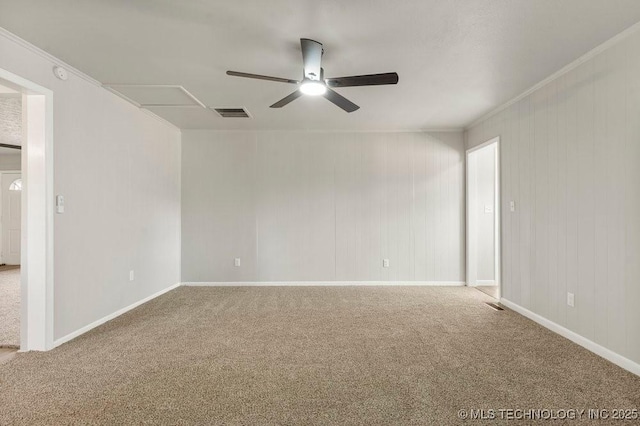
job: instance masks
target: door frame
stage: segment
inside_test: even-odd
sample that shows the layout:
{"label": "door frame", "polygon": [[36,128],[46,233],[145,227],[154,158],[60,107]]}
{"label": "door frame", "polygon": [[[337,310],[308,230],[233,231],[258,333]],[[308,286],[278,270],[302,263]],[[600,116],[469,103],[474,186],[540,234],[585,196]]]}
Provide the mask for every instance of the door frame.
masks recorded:
{"label": "door frame", "polygon": [[466,282],[467,286],[477,286],[477,279],[473,280],[473,277],[470,271],[475,270],[472,265],[477,263],[477,259],[472,259],[472,253],[470,241],[472,232],[475,231],[470,218],[470,193],[469,195],[470,181],[469,158],[472,153],[493,144],[496,144],[495,175],[494,226],[494,239],[495,243],[494,258],[494,275],[498,285],[498,289],[499,293],[498,300],[502,297],[503,286],[501,268],[501,233],[502,213],[500,208],[501,202],[501,179],[500,175],[501,163],[501,152],[500,136],[496,136],[483,143],[466,150],[465,157],[465,193],[466,237],[465,241],[466,251]]}
{"label": "door frame", "polygon": [[22,109],[23,113],[22,174],[23,183],[22,202],[21,286],[20,351],[43,350],[53,349],[54,323],[54,198],[53,181],[54,177],[53,148],[53,91],[10,72],[0,68],[0,78],[19,89],[23,95]]}

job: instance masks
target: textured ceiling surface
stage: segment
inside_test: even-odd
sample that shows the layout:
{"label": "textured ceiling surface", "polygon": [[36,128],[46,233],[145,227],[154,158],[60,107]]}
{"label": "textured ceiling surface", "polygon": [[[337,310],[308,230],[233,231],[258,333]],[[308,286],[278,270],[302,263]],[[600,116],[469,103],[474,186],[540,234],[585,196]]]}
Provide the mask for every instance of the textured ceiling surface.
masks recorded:
{"label": "textured ceiling surface", "polygon": [[[401,130],[462,127],[515,96],[640,20],[640,0],[406,0],[402,1],[356,0],[191,1],[95,0],[0,0],[0,26],[63,60],[105,84],[181,85],[208,107],[247,107],[252,119],[224,119],[202,108],[155,107],[155,112],[182,128],[242,129]],[[303,73],[299,43],[301,36],[324,42],[323,66],[327,77],[396,71],[401,78],[397,86],[341,88],[337,90],[362,108],[349,115],[324,99],[304,97],[279,110],[267,107],[290,93],[296,86],[225,76],[226,69],[299,79]]]}
{"label": "textured ceiling surface", "polygon": [[21,145],[22,135],[22,98],[20,94],[0,93],[0,144]]}

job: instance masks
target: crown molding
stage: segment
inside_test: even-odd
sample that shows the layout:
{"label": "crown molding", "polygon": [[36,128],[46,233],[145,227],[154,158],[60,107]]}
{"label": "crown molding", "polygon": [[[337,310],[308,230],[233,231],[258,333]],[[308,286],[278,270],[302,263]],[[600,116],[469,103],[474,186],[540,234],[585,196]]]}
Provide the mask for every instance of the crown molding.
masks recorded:
{"label": "crown molding", "polygon": [[511,106],[521,100],[555,80],[561,76],[573,70],[606,50],[619,43],[640,30],[640,22],[634,24],[608,40],[589,51],[575,60],[549,76],[517,96],[480,117],[464,127],[464,130],[467,131],[472,128]]}
{"label": "crown molding", "polygon": [[458,132],[462,132],[466,129],[463,127],[455,127],[451,128],[428,128],[419,130],[419,132],[430,133],[443,133]]}
{"label": "crown molding", "polygon": [[183,131],[196,132],[216,132],[241,133],[245,132],[262,133],[308,133],[331,134],[365,134],[404,133],[463,133],[465,129],[461,128],[405,129],[303,129],[257,129],[253,128],[245,129],[204,128],[195,128],[193,129],[182,129]]}

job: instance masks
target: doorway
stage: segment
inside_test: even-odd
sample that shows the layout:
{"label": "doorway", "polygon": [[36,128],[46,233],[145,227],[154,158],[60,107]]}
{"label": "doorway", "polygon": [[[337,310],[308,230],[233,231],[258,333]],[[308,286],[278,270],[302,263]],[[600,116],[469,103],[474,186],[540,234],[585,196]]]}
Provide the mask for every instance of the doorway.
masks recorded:
{"label": "doorway", "polygon": [[[18,112],[14,107],[8,114],[6,106],[0,117],[0,126],[5,125],[0,131],[0,154],[13,154],[0,156],[0,210],[2,217],[0,224],[0,274],[13,273],[14,295],[18,305],[17,309],[10,311],[12,316],[11,341],[8,345],[2,341],[2,330],[0,330],[0,352],[9,351],[1,346],[18,347],[20,351],[53,349],[53,227],[54,207],[53,184],[53,91],[0,68],[0,90],[20,105]],[[5,358],[6,354],[0,353],[0,361]],[[11,123],[7,123],[7,117],[11,118]]]}
{"label": "doorway", "polygon": [[496,299],[500,299],[500,221],[499,148],[499,138],[494,138],[478,146],[468,150],[466,154],[467,198],[467,285],[472,286]]}
{"label": "doorway", "polygon": [[15,266],[20,266],[21,248],[21,206],[22,182],[21,173],[17,172],[2,172],[0,181],[1,187],[1,198],[0,202],[2,215],[0,220],[1,224],[1,261],[0,265]]}
{"label": "doorway", "polygon": [[0,84],[0,353],[1,358],[10,350],[16,350],[20,347],[21,287],[21,198],[22,190],[21,167],[21,151],[23,139],[23,97],[21,92],[13,88]]}
{"label": "doorway", "polygon": [[[21,203],[22,181],[20,172],[4,172],[0,173],[0,211],[2,212],[0,222],[0,349],[18,349],[20,345],[20,320],[21,312],[20,308],[21,290]],[[5,154],[0,151],[0,166],[13,156],[20,156],[20,149],[17,154]]]}

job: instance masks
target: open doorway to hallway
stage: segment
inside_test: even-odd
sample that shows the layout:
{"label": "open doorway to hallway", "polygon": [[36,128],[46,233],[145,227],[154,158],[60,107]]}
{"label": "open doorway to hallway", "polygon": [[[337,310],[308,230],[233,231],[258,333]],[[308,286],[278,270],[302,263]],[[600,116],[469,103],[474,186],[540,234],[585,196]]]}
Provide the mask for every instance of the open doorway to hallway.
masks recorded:
{"label": "open doorway to hallway", "polygon": [[23,182],[21,172],[22,164],[21,153],[24,131],[23,118],[23,95],[21,91],[0,83],[0,350],[6,353],[8,349],[16,349],[20,348],[21,286],[21,211]]}
{"label": "open doorway to hallway", "polygon": [[[54,206],[53,183],[53,91],[0,68],[0,84],[5,98],[12,98],[11,114],[6,106],[0,112],[0,119],[6,124],[5,135],[0,147],[14,151],[3,150],[8,156],[0,156],[0,190],[0,205],[4,218],[4,226],[0,226],[0,245],[3,251],[0,263],[19,265],[19,270],[13,270],[13,283],[19,287],[18,332],[19,351],[38,350],[47,350],[53,347],[53,228]],[[7,352],[17,349],[0,348],[0,364],[7,360]],[[17,346],[13,337],[10,346]],[[13,327],[10,335],[15,336],[15,327]],[[14,116],[10,126],[8,116]],[[6,323],[5,319],[0,319],[0,323]],[[21,119],[15,120],[17,114]],[[11,310],[13,316],[17,311]]]}
{"label": "open doorway to hallway", "polygon": [[467,284],[474,287],[494,298],[500,299],[500,243],[499,180],[499,137],[467,151],[467,275]]}

